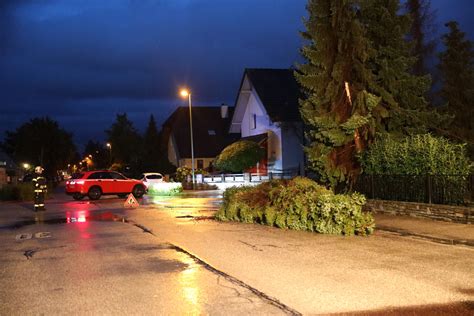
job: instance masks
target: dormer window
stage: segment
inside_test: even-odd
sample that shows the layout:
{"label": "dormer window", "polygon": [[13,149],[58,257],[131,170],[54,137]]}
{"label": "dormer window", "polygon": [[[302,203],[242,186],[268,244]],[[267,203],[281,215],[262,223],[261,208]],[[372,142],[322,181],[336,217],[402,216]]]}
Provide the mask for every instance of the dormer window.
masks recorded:
{"label": "dormer window", "polygon": [[208,130],[208,135],[216,135],[216,134],[215,130]]}

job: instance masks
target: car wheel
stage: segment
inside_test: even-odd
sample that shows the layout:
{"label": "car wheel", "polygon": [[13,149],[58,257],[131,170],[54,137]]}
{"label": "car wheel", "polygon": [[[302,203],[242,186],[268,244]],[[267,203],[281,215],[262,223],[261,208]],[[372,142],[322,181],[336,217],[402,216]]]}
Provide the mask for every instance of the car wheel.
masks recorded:
{"label": "car wheel", "polygon": [[137,185],[133,188],[132,193],[135,198],[141,198],[145,193],[145,188],[141,185]]}
{"label": "car wheel", "polygon": [[74,200],[82,200],[84,197],[84,195],[79,193],[74,193],[72,197],[73,197]]}
{"label": "car wheel", "polygon": [[127,194],[118,194],[118,197],[121,198],[126,198],[127,196]]}
{"label": "car wheel", "polygon": [[89,199],[92,200],[97,200],[101,197],[102,193],[100,187],[95,186],[91,188],[90,187],[88,194]]}

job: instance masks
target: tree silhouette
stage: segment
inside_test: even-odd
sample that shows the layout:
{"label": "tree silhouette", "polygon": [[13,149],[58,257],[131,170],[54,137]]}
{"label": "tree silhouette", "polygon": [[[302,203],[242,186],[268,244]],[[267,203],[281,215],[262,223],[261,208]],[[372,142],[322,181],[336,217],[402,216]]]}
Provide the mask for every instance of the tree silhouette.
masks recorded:
{"label": "tree silhouette", "polygon": [[45,174],[50,177],[55,176],[58,170],[66,169],[68,164],[71,163],[77,154],[76,148],[72,139],[72,134],[67,132],[59,126],[57,122],[47,117],[42,118],[34,118],[22,125],[14,131],[7,131],[4,141],[1,145],[2,149],[14,159],[18,163],[28,163],[32,165],[41,165],[45,170]]}

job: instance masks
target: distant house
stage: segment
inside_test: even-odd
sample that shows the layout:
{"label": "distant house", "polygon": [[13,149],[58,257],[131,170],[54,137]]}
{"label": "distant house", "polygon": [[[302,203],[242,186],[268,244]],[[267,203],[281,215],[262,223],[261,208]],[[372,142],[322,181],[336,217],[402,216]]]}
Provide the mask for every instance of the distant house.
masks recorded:
{"label": "distant house", "polygon": [[12,159],[6,154],[2,151],[0,151],[0,188],[4,185],[9,183],[16,182],[17,178],[17,177],[11,175],[16,174],[16,172],[15,172],[17,168]]}
{"label": "distant house", "polygon": [[293,75],[293,70],[287,69],[245,69],[237,98],[229,132],[241,135],[242,139],[249,139],[261,144],[267,151],[266,160],[261,162],[258,167],[259,169],[277,172],[289,170],[297,170],[301,175],[304,171],[303,132],[303,126],[299,111],[298,101],[300,96],[299,87]]}
{"label": "distant house", "polygon": [[[193,135],[195,168],[200,169],[212,170],[212,162],[221,152],[226,146],[236,141],[241,136],[228,133],[233,108],[225,105],[218,107],[203,107],[197,106],[192,108]],[[164,142],[167,147],[168,159],[172,164],[178,167],[187,167],[191,168],[191,149],[190,132],[189,107],[179,107],[163,124],[162,134],[164,138]]]}

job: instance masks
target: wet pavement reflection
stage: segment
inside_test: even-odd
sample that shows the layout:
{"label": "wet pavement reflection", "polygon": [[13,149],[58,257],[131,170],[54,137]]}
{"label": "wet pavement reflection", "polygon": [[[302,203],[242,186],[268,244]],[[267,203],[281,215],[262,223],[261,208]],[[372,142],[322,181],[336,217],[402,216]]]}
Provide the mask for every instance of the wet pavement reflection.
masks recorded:
{"label": "wet pavement reflection", "polygon": [[[21,314],[180,314],[285,314],[282,310],[271,302],[214,270],[184,250],[161,240],[159,231],[153,232],[143,223],[137,223],[126,218],[128,210],[116,207],[119,201],[106,200],[91,204],[67,202],[56,212],[31,213],[30,216],[3,218],[0,223],[0,264],[4,267],[0,272],[0,296],[2,300],[0,315]],[[210,205],[216,205],[215,197],[189,197],[179,201],[175,199],[141,199],[142,205],[155,206],[160,210],[168,210],[179,216],[185,212],[201,214],[208,210]],[[14,240],[16,234],[29,234],[30,239]],[[39,239],[34,237],[39,232],[50,238]],[[172,208],[153,203],[161,201]],[[147,204],[147,200],[155,202]]]}
{"label": "wet pavement reflection", "polygon": [[102,221],[127,222],[126,218],[120,215],[115,214],[109,211],[107,212],[100,212],[95,214],[91,214],[91,212],[86,210],[79,211],[65,211],[65,217],[50,217],[44,212],[39,212],[34,214],[32,218],[16,221],[10,224],[6,224],[0,225],[0,230],[11,229],[19,229],[26,226],[30,225],[39,224],[61,224],[82,223],[86,223],[92,221]]}

